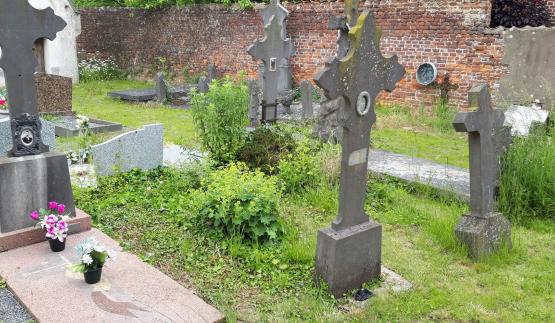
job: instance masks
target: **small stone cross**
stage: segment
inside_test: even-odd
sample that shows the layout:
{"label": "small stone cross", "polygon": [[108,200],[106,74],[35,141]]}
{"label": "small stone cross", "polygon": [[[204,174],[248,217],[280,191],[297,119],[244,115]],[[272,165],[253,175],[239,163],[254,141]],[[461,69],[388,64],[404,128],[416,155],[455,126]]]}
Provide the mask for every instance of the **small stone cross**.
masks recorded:
{"label": "small stone cross", "polygon": [[469,137],[470,163],[470,198],[471,212],[473,216],[486,217],[492,213],[494,204],[498,158],[496,151],[494,138],[496,129],[503,126],[504,118],[504,114],[502,110],[492,108],[490,101],[491,99],[488,86],[484,84],[471,89],[469,93],[469,98],[476,98],[478,102],[473,103],[478,105],[478,109],[473,112],[461,112],[456,115],[452,124],[457,132],[467,132]]}
{"label": "small stone cross", "polygon": [[270,23],[265,28],[265,38],[256,42],[247,49],[248,53],[255,58],[264,61],[264,69],[263,78],[264,76],[263,101],[262,103],[263,109],[262,117],[263,121],[273,121],[277,118],[276,107],[276,102],[278,95],[278,87],[279,77],[281,72],[279,68],[281,65],[286,64],[288,60],[294,53],[294,47],[290,39],[284,39],[282,31],[283,27],[275,15],[270,19]]}
{"label": "small stone cross", "polygon": [[344,58],[334,58],[315,78],[316,84],[324,90],[325,97],[330,101],[335,100],[339,106],[342,126],[344,130],[342,142],[342,152],[339,209],[339,215],[332,225],[333,230],[342,230],[369,221],[364,209],[368,169],[367,169],[371,127],[376,119],[374,107],[376,97],[382,90],[393,91],[397,83],[401,80],[405,73],[403,66],[399,64],[396,55],[389,59],[384,58],[379,50],[380,30],[376,27],[374,16],[365,11],[357,20],[357,24],[351,27],[348,34],[350,42],[349,50]]}
{"label": "small stone cross", "polygon": [[36,40],[42,38],[55,39],[57,33],[65,28],[66,24],[63,19],[55,15],[52,9],[37,10],[30,5],[27,0],[0,0],[0,45],[2,52],[0,59],[0,67],[4,70],[9,97],[10,111],[10,116],[12,120],[12,133],[14,140],[14,147],[11,153],[15,156],[37,154],[47,150],[42,144],[40,137],[40,122],[38,118],[38,111],[36,97],[36,88],[34,76],[37,61],[33,51],[33,46]]}

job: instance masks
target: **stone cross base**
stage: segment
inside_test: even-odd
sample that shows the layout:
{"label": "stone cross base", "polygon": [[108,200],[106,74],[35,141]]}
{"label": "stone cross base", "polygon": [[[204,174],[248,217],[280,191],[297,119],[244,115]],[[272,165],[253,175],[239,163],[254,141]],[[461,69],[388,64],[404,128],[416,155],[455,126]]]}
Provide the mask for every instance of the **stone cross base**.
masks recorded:
{"label": "stone cross base", "polygon": [[382,229],[381,225],[375,222],[370,221],[341,231],[336,231],[331,228],[319,230],[317,241],[316,278],[325,280],[328,284],[330,293],[337,298],[342,297],[345,292],[360,287],[364,283],[379,277],[381,272],[381,255]]}
{"label": "stone cross base", "polygon": [[464,215],[455,228],[455,235],[461,242],[467,246],[470,256],[476,260],[496,252],[501,246],[505,245],[511,248],[511,226],[509,221],[500,213],[494,213],[485,217],[470,215]]}
{"label": "stone cross base", "polygon": [[50,152],[39,155],[20,157],[0,157],[0,234],[31,227],[37,223],[28,217],[32,211],[47,207],[49,201],[55,201],[66,205],[66,212],[75,217],[75,207],[73,197],[68,164],[65,153]]}

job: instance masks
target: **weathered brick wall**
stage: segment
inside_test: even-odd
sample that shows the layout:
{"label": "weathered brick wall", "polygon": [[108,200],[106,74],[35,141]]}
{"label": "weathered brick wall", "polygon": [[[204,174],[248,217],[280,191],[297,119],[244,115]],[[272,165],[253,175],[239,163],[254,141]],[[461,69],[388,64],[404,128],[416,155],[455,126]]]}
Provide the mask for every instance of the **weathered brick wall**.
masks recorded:
{"label": "weathered brick wall", "polygon": [[547,5],[551,14],[551,20],[553,25],[555,25],[555,0],[547,0]]}
{"label": "weathered brick wall", "polygon": [[[491,0],[440,0],[432,1],[410,0],[367,0],[363,8],[373,10],[383,31],[382,48],[387,55],[397,54],[407,70],[407,76],[393,93],[383,97],[390,103],[396,102],[416,107],[433,105],[439,97],[439,89],[432,87],[423,87],[416,84],[415,71],[419,64],[429,61],[436,63],[441,77],[448,72],[452,82],[459,87],[450,93],[451,103],[461,108],[466,107],[466,94],[469,88],[479,82],[488,82],[494,89],[499,79],[507,73],[507,68],[501,62],[504,53],[503,38],[500,31],[491,31],[487,28],[489,24]],[[252,76],[256,76],[257,62],[246,53],[246,49],[259,37],[263,36],[262,21],[257,11],[246,11],[215,5],[207,5],[149,11],[132,9],[90,9],[82,11],[82,33],[79,39],[79,51],[91,55],[98,51],[101,56],[115,56],[120,64],[148,67],[156,64],[162,56],[175,71],[187,70],[193,73],[205,70],[209,62],[215,63],[220,71],[231,74],[244,69]],[[295,83],[311,78],[336,51],[336,31],[327,30],[328,18],[342,13],[343,2],[304,2],[295,4],[285,4],[289,11],[288,32],[298,50],[292,60]]]}

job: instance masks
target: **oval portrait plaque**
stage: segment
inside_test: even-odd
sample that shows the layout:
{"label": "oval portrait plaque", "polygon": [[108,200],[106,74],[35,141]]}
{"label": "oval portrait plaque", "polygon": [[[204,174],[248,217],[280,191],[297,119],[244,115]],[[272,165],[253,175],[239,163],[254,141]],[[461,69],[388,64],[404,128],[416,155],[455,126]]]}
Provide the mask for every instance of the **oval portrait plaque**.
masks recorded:
{"label": "oval portrait plaque", "polygon": [[418,68],[416,74],[416,78],[418,83],[422,85],[426,86],[434,82],[437,78],[437,70],[436,66],[432,63],[430,62],[426,62],[428,63],[421,64]]}

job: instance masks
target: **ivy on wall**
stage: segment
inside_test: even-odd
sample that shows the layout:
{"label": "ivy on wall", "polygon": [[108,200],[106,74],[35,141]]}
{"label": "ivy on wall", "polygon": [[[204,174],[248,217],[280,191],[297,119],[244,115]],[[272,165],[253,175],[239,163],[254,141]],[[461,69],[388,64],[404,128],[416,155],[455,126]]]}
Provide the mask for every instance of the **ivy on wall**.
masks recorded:
{"label": "ivy on wall", "polygon": [[508,28],[515,27],[519,28],[529,26],[534,27],[551,25],[551,16],[547,6],[546,0],[494,0],[492,10],[491,28],[501,26]]}
{"label": "ivy on wall", "polygon": [[80,8],[93,7],[125,7],[149,9],[158,8],[176,5],[180,6],[184,5],[212,3],[227,4],[238,3],[242,9],[251,9],[253,6],[253,2],[265,2],[260,0],[187,0],[75,0],[75,2]]}

